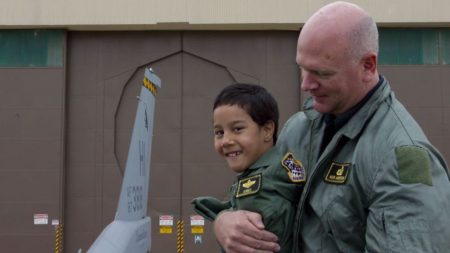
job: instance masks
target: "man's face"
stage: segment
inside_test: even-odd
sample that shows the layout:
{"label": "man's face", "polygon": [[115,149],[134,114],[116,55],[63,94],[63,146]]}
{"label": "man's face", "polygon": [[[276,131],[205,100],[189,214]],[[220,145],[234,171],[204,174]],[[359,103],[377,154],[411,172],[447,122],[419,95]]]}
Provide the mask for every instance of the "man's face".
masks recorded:
{"label": "man's face", "polygon": [[345,112],[355,105],[362,99],[361,90],[362,87],[360,75],[361,63],[355,61],[350,57],[345,48],[345,43],[341,40],[327,41],[323,39],[318,40],[307,36],[300,36],[298,42],[296,59],[301,71],[301,89],[310,93],[313,98],[313,103],[314,109],[322,113],[329,113],[337,115]]}

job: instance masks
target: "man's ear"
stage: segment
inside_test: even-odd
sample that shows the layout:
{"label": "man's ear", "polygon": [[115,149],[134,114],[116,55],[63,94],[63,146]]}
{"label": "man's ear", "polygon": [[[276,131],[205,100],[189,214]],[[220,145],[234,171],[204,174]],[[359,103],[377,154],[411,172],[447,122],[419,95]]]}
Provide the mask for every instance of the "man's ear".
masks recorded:
{"label": "man's ear", "polygon": [[269,121],[265,123],[263,127],[264,135],[264,141],[267,142],[272,141],[273,139],[274,131],[275,127],[275,123],[273,121]]}
{"label": "man's ear", "polygon": [[361,60],[361,64],[363,73],[363,80],[366,82],[373,80],[374,75],[377,75],[377,56],[375,53],[371,52],[364,55]]}

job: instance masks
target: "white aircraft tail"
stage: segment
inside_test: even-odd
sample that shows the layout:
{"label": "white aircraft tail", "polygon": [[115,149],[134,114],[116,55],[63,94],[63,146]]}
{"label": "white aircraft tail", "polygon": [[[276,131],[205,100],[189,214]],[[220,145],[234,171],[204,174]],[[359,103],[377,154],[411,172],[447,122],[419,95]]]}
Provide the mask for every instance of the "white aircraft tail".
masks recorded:
{"label": "white aircraft tail", "polygon": [[161,86],[161,80],[154,74],[152,70],[146,68],[144,76],[143,85],[138,99],[139,101],[130,144],[116,215],[114,221],[105,228],[87,252],[90,253],[144,253],[150,250],[151,246],[151,220],[147,212],[150,166],[151,158],[151,148],[154,124],[155,97],[158,90]]}

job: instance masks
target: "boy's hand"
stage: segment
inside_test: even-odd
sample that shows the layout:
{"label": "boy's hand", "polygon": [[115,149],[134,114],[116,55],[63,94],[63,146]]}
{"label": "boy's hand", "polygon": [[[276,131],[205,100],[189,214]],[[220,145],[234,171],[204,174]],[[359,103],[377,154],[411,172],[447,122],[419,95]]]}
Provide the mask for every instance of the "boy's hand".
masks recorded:
{"label": "boy's hand", "polygon": [[220,213],[216,218],[214,225],[214,231],[217,239],[227,253],[262,253],[277,252],[280,248],[276,242],[278,239],[276,235],[268,231],[264,230],[264,226],[260,214],[248,211],[240,210],[238,211],[225,211]]}

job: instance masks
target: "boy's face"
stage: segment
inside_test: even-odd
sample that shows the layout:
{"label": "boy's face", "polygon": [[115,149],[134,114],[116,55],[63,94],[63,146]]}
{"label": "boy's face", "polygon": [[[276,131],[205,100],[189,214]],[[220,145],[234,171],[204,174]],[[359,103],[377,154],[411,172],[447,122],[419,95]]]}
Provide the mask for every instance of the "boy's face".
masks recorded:
{"label": "boy's face", "polygon": [[214,135],[214,144],[216,152],[225,158],[230,168],[236,172],[242,172],[255,162],[259,158],[273,145],[272,137],[274,129],[274,125],[271,121],[262,127],[253,121],[249,114],[243,109],[236,105],[223,105],[216,108],[213,113]]}

